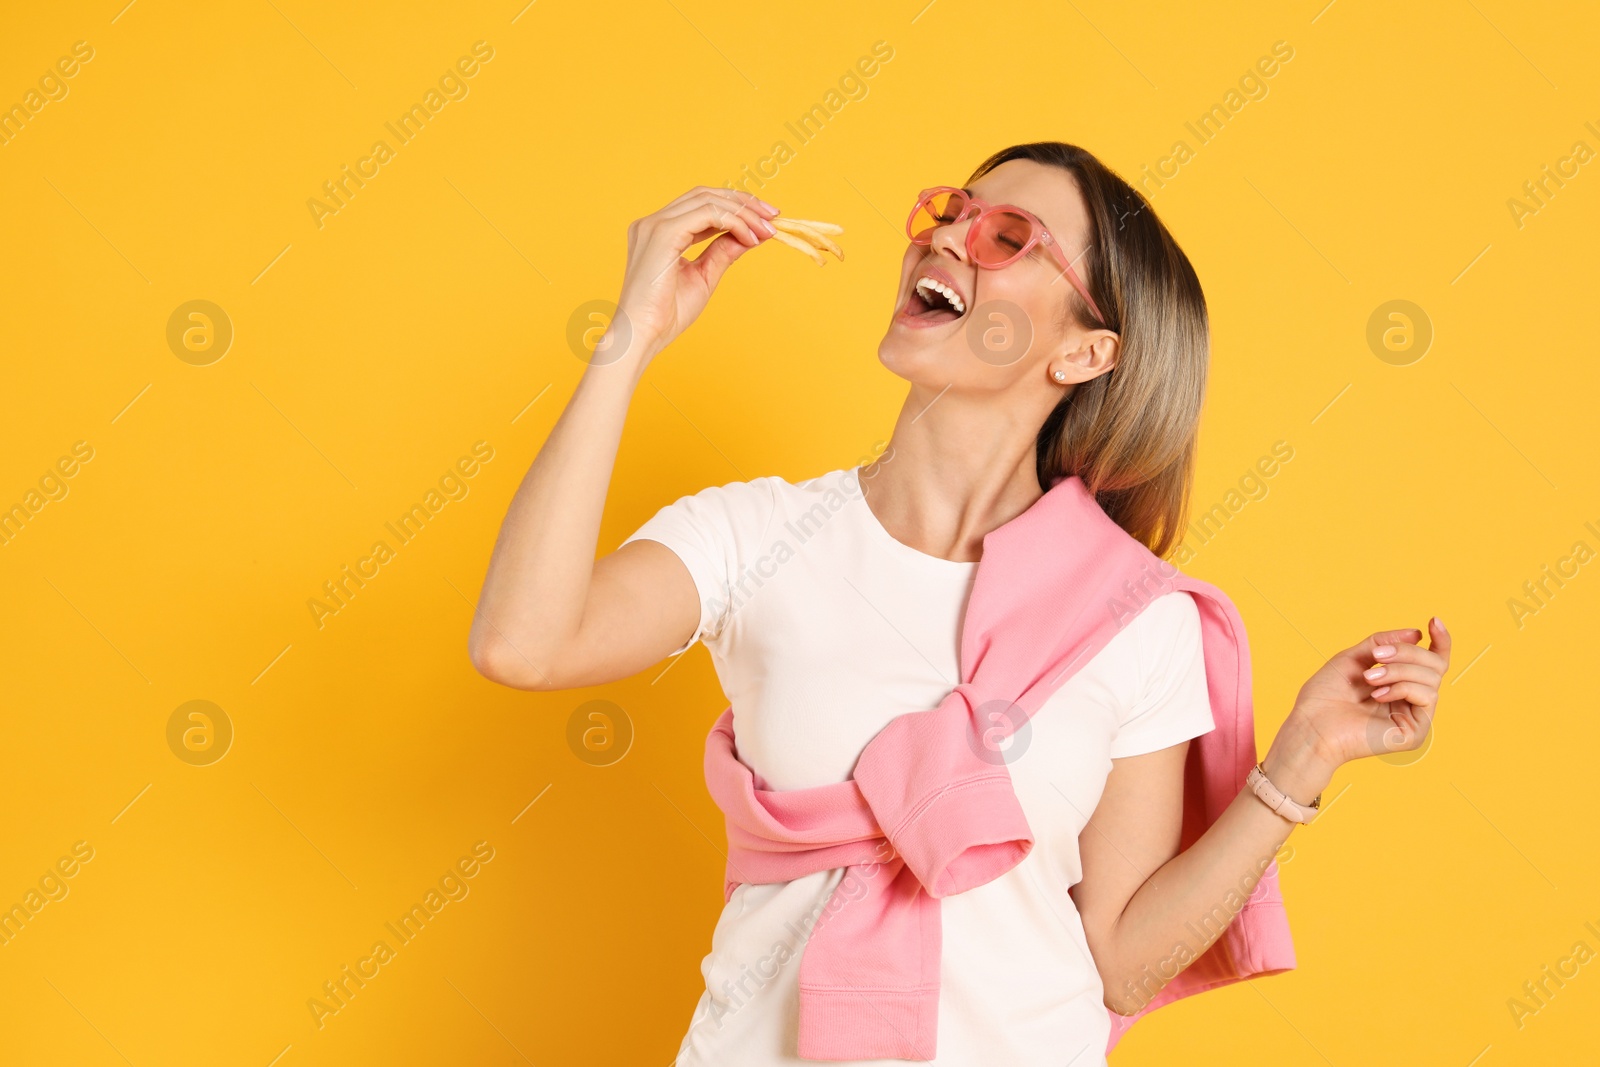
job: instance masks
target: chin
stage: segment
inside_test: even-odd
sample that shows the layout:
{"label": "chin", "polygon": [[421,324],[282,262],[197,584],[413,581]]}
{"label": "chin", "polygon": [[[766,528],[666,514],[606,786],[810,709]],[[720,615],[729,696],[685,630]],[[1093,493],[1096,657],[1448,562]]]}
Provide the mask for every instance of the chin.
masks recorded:
{"label": "chin", "polygon": [[877,352],[879,362],[892,373],[912,383],[928,384],[938,380],[940,389],[957,377],[957,361],[967,354],[959,335],[940,338],[924,337],[921,330],[907,337],[908,331],[892,326],[880,341]]}

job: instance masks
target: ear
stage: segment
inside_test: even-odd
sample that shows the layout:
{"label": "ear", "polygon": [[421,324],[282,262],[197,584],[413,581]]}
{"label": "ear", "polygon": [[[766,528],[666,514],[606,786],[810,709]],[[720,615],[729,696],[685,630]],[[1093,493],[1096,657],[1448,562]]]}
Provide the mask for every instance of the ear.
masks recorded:
{"label": "ear", "polygon": [[1120,338],[1114,332],[1107,330],[1095,330],[1076,339],[1075,348],[1059,357],[1067,364],[1066,369],[1071,379],[1078,381],[1086,381],[1099,376],[1114,368],[1120,355]]}

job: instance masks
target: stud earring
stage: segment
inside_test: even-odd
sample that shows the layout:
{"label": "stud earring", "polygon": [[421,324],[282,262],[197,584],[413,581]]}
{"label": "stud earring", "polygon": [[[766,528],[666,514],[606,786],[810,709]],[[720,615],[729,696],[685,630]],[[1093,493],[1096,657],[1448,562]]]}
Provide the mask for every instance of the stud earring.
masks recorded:
{"label": "stud earring", "polygon": [[1056,381],[1064,381],[1066,376],[1064,371],[1059,369],[1053,372],[1053,376]]}

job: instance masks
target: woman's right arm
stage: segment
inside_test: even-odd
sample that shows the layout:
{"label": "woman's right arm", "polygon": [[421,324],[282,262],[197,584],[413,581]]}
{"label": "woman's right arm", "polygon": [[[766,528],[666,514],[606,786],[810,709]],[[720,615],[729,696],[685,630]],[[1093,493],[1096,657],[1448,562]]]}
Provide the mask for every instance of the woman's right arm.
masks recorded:
{"label": "woman's right arm", "polygon": [[[701,600],[686,567],[668,547],[642,538],[596,560],[600,522],[628,405],[648,363],[698,317],[728,265],[774,232],[766,220],[778,213],[771,205],[737,191],[701,186],[629,226],[627,265],[617,314],[509,506],[492,555],[468,639],[473,666],[490,679],[522,690],[554,690],[601,684],[637,673],[678,648],[698,627]],[[702,254],[691,262],[681,257],[689,247],[718,233]]]}

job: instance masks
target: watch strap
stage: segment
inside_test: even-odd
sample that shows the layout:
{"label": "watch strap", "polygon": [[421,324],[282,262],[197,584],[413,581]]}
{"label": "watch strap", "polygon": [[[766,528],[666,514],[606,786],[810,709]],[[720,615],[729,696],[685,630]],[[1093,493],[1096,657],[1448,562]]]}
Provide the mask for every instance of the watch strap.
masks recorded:
{"label": "watch strap", "polygon": [[1246,783],[1259,798],[1278,815],[1287,819],[1304,824],[1310,824],[1320,811],[1321,792],[1308,806],[1299,804],[1288,797],[1273,785],[1258,761],[1247,775]]}

